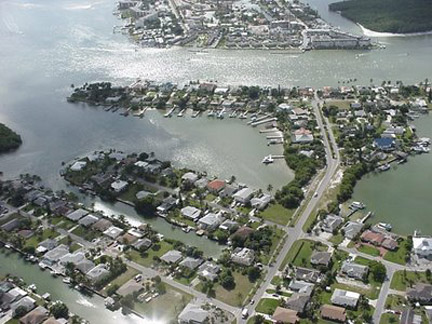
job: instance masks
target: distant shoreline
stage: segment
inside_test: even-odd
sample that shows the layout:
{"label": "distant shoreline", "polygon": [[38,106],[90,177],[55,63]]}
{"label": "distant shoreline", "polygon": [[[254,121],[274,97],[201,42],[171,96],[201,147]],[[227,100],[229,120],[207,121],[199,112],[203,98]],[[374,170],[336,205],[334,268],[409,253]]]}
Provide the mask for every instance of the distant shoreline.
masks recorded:
{"label": "distant shoreline", "polygon": [[361,29],[364,35],[370,37],[382,38],[387,37],[408,37],[419,36],[432,35],[432,30],[430,31],[423,32],[407,33],[399,33],[383,32],[379,32],[368,29],[361,25],[361,24],[357,23],[357,24]]}

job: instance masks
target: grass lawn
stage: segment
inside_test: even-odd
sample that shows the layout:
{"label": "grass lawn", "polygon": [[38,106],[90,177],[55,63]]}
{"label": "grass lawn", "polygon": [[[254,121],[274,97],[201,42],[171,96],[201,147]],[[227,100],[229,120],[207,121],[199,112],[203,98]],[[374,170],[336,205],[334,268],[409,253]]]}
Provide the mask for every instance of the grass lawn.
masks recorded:
{"label": "grass lawn", "polygon": [[72,221],[66,218],[63,218],[63,221],[62,221],[58,223],[58,227],[63,228],[61,229],[69,230],[77,224]]}
{"label": "grass lawn", "polygon": [[138,312],[147,316],[148,318],[166,322],[173,322],[188,303],[192,300],[192,296],[181,291],[169,285],[165,284],[166,289],[166,293],[152,300],[148,303],[142,302],[144,303],[135,302],[134,310]]}
{"label": "grass lawn", "polygon": [[144,257],[137,251],[135,250],[131,250],[127,251],[126,256],[131,260],[135,262],[144,266],[149,267],[155,262],[153,259],[154,256],[160,257],[168,251],[173,249],[173,246],[165,241],[161,241],[159,244],[161,249],[157,250],[153,250],[154,245],[145,252]]}
{"label": "grass lawn", "polygon": [[403,241],[399,243],[399,248],[395,251],[388,251],[384,256],[384,260],[385,260],[403,265],[407,264],[406,263],[406,256],[409,252],[407,248],[408,244],[406,240],[403,240]]}
{"label": "grass lawn", "polygon": [[259,216],[266,220],[282,225],[286,225],[288,222],[292,217],[295,211],[295,209],[288,209],[279,204],[271,204],[271,205],[264,210],[264,211],[259,214]]}
{"label": "grass lawn", "polygon": [[75,228],[72,232],[73,234],[77,235],[90,242],[94,239],[100,236],[100,233],[94,230],[86,228],[83,226],[79,225],[79,226]]}
{"label": "grass lawn", "polygon": [[374,247],[366,245],[362,245],[358,248],[357,249],[358,251],[372,256],[379,256],[380,254],[379,250]]}
{"label": "grass lawn", "polygon": [[233,272],[233,276],[236,284],[234,289],[230,290],[227,290],[219,284],[215,285],[214,291],[215,289],[216,298],[230,305],[237,306],[242,306],[245,298],[249,292],[252,288],[254,284],[250,282],[247,276],[245,276],[238,272]]}
{"label": "grass lawn", "polygon": [[260,259],[263,264],[268,264],[270,261],[270,259],[275,250],[285,233],[284,231],[278,228],[274,229],[275,234],[272,237],[272,244],[270,248],[270,252],[269,253],[260,255]]}
{"label": "grass lawn", "polygon": [[388,295],[387,300],[386,298],[385,308],[388,309],[396,310],[401,311],[405,308],[406,302],[405,298],[403,296],[397,295]]}
{"label": "grass lawn", "polygon": [[[254,317],[250,317],[247,322],[247,324],[255,324],[255,320],[256,316],[252,316]],[[269,320],[264,320],[263,324],[271,324],[273,323]]]}
{"label": "grass lawn", "polygon": [[117,285],[120,287],[128,281],[136,276],[139,272],[138,270],[128,267],[126,271],[117,277],[103,288],[101,292],[102,294],[106,295],[106,291],[110,286]]}
{"label": "grass lawn", "polygon": [[281,265],[280,270],[283,270],[288,263],[292,264],[296,266],[311,268],[310,259],[312,255],[313,251],[327,251],[327,247],[319,242],[315,242],[307,240],[297,240],[293,245],[290,250],[285,257]]}
{"label": "grass lawn", "polygon": [[13,318],[9,320],[4,324],[20,324],[20,323],[19,319],[18,319]]}
{"label": "grass lawn", "polygon": [[399,271],[396,271],[393,276],[391,283],[390,288],[393,289],[401,291],[405,291],[407,288],[411,287],[417,283],[427,283],[428,281],[425,272],[420,272],[408,271],[404,272],[403,270]]}
{"label": "grass lawn", "polygon": [[276,285],[274,286],[278,285],[282,285],[283,283],[283,279],[279,276],[274,276],[271,281],[271,284]]}
{"label": "grass lawn", "polygon": [[264,298],[260,300],[256,308],[256,311],[260,313],[263,313],[271,315],[273,314],[275,310],[281,303],[279,299],[268,298]]}
{"label": "grass lawn", "polygon": [[338,107],[340,109],[345,109],[343,110],[350,109],[350,104],[354,101],[350,100],[330,100],[332,101],[327,101],[326,104],[327,107],[334,106]]}
{"label": "grass lawn", "polygon": [[344,236],[340,233],[336,234],[338,235],[333,235],[330,239],[329,241],[334,244],[338,245],[339,244],[344,240]]}
{"label": "grass lawn", "polygon": [[383,324],[387,324],[398,323],[400,318],[399,317],[399,316],[395,314],[385,313],[381,315],[380,322],[378,323]]}
{"label": "grass lawn", "polygon": [[217,198],[215,197],[218,197],[213,194],[209,193],[205,198],[205,200],[211,202],[215,199]]}
{"label": "grass lawn", "polygon": [[30,238],[26,241],[25,246],[32,246],[35,248],[37,247],[39,243],[47,239],[51,238],[51,239],[56,237],[60,234],[58,232],[53,229],[49,228],[44,230],[41,236],[35,235]]}

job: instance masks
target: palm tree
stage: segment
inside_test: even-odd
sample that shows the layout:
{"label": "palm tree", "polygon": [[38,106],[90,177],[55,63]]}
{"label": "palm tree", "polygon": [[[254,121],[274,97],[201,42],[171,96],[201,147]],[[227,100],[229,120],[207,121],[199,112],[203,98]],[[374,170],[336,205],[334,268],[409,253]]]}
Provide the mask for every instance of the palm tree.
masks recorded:
{"label": "palm tree", "polygon": [[273,187],[272,184],[270,184],[267,186],[267,190],[269,193],[273,191]]}

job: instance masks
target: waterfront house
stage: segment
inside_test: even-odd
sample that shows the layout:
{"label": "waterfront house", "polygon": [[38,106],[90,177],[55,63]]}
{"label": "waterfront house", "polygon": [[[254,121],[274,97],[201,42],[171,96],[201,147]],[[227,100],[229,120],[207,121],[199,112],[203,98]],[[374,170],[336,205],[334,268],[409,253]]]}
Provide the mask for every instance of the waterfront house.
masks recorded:
{"label": "waterfront house", "polygon": [[194,186],[197,188],[203,189],[206,188],[209,182],[207,178],[203,177],[199,179],[194,182]]}
{"label": "waterfront house", "polygon": [[219,227],[219,229],[227,231],[231,233],[232,232],[236,230],[239,226],[240,225],[236,222],[229,219],[226,219]]}
{"label": "waterfront house", "polygon": [[68,218],[68,219],[76,222],[80,220],[82,218],[88,214],[89,214],[89,212],[85,210],[80,208],[80,209],[75,210],[65,216]]}
{"label": "waterfront house", "polygon": [[224,219],[221,214],[210,213],[199,219],[198,224],[199,227],[204,230],[213,230],[217,228],[223,221]]}
{"label": "waterfront house", "polygon": [[113,225],[112,222],[107,219],[103,218],[100,218],[96,223],[92,225],[92,229],[94,229],[98,231],[103,232],[105,231]]}
{"label": "waterfront house", "polygon": [[196,324],[200,324],[205,323],[208,321],[209,317],[210,316],[209,311],[203,309],[199,306],[195,304],[191,301],[183,310],[178,316],[178,323],[181,324],[189,324],[191,323]]}
{"label": "waterfront house", "polygon": [[113,192],[119,193],[125,190],[126,190],[127,186],[128,186],[128,182],[121,180],[115,180],[115,181],[111,183],[111,189],[115,191]]}
{"label": "waterfront house", "polygon": [[218,275],[218,274],[221,270],[221,267],[215,263],[210,261],[206,261],[206,262],[202,264],[199,268],[198,273],[199,276],[206,279],[210,281],[213,281],[217,279]]}
{"label": "waterfront house", "polygon": [[73,253],[69,253],[60,258],[58,262],[61,266],[66,267],[68,263],[71,263],[75,266],[80,262],[86,259],[85,254],[86,253],[79,251],[77,251]]}
{"label": "waterfront house", "polygon": [[276,323],[284,323],[295,324],[299,322],[299,319],[297,315],[297,311],[290,309],[278,306],[275,310],[272,316],[272,320]]}
{"label": "waterfront house", "polygon": [[353,221],[348,221],[342,228],[342,232],[345,238],[347,238],[351,240],[353,239],[360,233],[363,226],[363,224],[359,222]]}
{"label": "waterfront house", "polygon": [[217,194],[226,186],[226,182],[220,179],[216,179],[211,181],[207,184],[207,188],[211,193],[215,194]]}
{"label": "waterfront house", "polygon": [[190,270],[194,270],[203,263],[203,260],[199,258],[186,257],[186,258],[182,260],[179,264],[181,266],[189,269]]}
{"label": "waterfront house", "polygon": [[385,236],[381,233],[370,230],[366,230],[366,231],[362,233],[361,238],[362,241],[373,244],[373,245],[380,246],[383,242],[385,240]]}
{"label": "waterfront house", "polygon": [[178,262],[182,257],[182,253],[180,251],[176,250],[170,250],[160,257],[160,259],[166,263],[170,264],[174,264]]}
{"label": "waterfront house", "polygon": [[99,220],[99,218],[93,215],[89,214],[85,216],[78,221],[79,224],[85,227],[89,227],[94,224]]}
{"label": "waterfront house", "polygon": [[84,274],[85,274],[95,267],[95,264],[91,261],[87,259],[83,259],[75,264],[75,268],[80,271]]}
{"label": "waterfront house", "polygon": [[201,215],[201,210],[195,207],[191,206],[187,206],[183,208],[180,210],[182,216],[186,218],[194,221],[198,220]]}
{"label": "waterfront house", "polygon": [[321,227],[322,231],[330,233],[333,233],[343,222],[343,218],[339,216],[333,214],[329,214],[323,219],[321,223]]}
{"label": "waterfront house", "polygon": [[303,144],[310,143],[315,139],[310,131],[302,127],[301,128],[293,132],[291,138],[292,142],[295,143]]}
{"label": "waterfront house", "polygon": [[166,198],[161,202],[163,203],[157,207],[157,211],[162,214],[165,214],[172,209],[177,205],[177,199],[171,196],[170,196]]}
{"label": "waterfront house", "polygon": [[413,252],[420,257],[428,258],[432,258],[432,238],[430,237],[420,237],[414,236],[413,239]]}
{"label": "waterfront house", "polygon": [[332,254],[329,252],[322,252],[316,251],[312,254],[310,262],[312,265],[319,266],[323,266],[327,267],[329,264],[331,260]]}
{"label": "waterfront house", "polygon": [[246,203],[250,202],[251,198],[252,198],[255,191],[254,190],[247,187],[244,188],[236,192],[233,196],[234,200],[242,204],[246,204]]}
{"label": "waterfront house", "polygon": [[55,240],[51,239],[47,239],[39,243],[36,249],[36,252],[39,253],[44,253],[55,248],[58,244],[59,243]]}
{"label": "waterfront house", "polygon": [[69,253],[69,247],[63,244],[60,245],[47,252],[43,257],[41,263],[48,266],[52,266],[53,265],[64,256]]}
{"label": "waterfront house", "polygon": [[374,140],[374,144],[373,144],[375,147],[384,151],[389,151],[393,149],[395,144],[395,142],[393,138],[383,137],[379,138],[377,138]]}
{"label": "waterfront house", "polygon": [[26,310],[26,312],[28,312],[32,310],[34,308],[36,303],[35,299],[32,298],[28,296],[24,296],[10,305],[10,309],[11,309],[14,315],[15,315],[15,313],[18,308],[22,308]]}
{"label": "waterfront house", "polygon": [[102,264],[99,264],[86,273],[86,277],[93,283],[96,283],[110,275],[110,271],[107,270],[107,266],[105,264],[101,263]]}
{"label": "waterfront house", "polygon": [[245,247],[241,248],[242,247],[239,247],[235,248],[231,255],[231,260],[235,263],[242,265],[244,265],[249,266],[253,264],[255,257],[255,253],[254,251],[250,249]]}
{"label": "waterfront house", "polygon": [[336,305],[338,306],[347,307],[354,309],[357,307],[358,302],[360,298],[360,294],[355,292],[348,291],[340,289],[335,289],[331,298],[331,302]]}
{"label": "waterfront house", "polygon": [[74,163],[70,168],[71,171],[73,171],[77,172],[82,170],[86,167],[87,163],[86,161],[78,161]]}
{"label": "waterfront house", "polygon": [[181,179],[182,179],[183,182],[187,182],[187,183],[191,184],[195,183],[198,180],[199,176],[192,172],[188,172],[184,174]]}
{"label": "waterfront house", "polygon": [[152,245],[152,241],[150,239],[144,238],[143,239],[139,239],[134,243],[131,245],[137,250],[143,251],[141,250],[147,250]]}
{"label": "waterfront house", "polygon": [[147,196],[151,196],[152,194],[151,192],[144,190],[140,190],[142,191],[138,191],[135,195],[135,196],[137,200],[141,200],[147,197]]}
{"label": "waterfront house", "polygon": [[408,289],[406,293],[407,299],[414,302],[418,302],[421,304],[428,304],[432,302],[432,285],[428,284],[421,283],[417,284],[412,288]]}
{"label": "waterfront house", "polygon": [[358,264],[352,262],[344,261],[341,268],[341,272],[347,276],[351,278],[359,280],[363,280],[367,275],[369,270],[367,266],[362,265]]}
{"label": "waterfront house", "polygon": [[49,316],[49,311],[45,308],[41,306],[38,306],[38,307],[34,309],[21,318],[19,322],[22,324],[40,324],[47,320]]}
{"label": "waterfront house", "polygon": [[320,313],[322,318],[325,319],[338,322],[345,323],[346,319],[346,312],[345,308],[326,304],[326,305],[321,306]]}
{"label": "waterfront house", "polygon": [[238,185],[232,184],[227,184],[219,193],[219,197],[223,198],[228,197],[232,197],[239,189]]}
{"label": "waterfront house", "polygon": [[116,239],[123,233],[123,229],[119,228],[115,226],[112,226],[103,232],[103,234],[115,240]]}
{"label": "waterfront house", "polygon": [[267,207],[270,202],[272,198],[269,194],[263,194],[259,197],[255,197],[251,199],[251,205],[258,210],[263,210]]}

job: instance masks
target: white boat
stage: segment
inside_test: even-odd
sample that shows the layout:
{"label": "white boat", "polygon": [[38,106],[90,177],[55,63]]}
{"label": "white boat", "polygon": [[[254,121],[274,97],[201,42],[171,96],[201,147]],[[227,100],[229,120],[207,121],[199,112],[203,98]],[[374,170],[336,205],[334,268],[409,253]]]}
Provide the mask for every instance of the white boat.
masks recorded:
{"label": "white boat", "polygon": [[226,109],[224,108],[218,113],[217,118],[219,119],[223,119],[224,118],[224,114]]}
{"label": "white boat", "polygon": [[389,223],[385,223],[381,222],[377,224],[378,228],[383,229],[389,231],[393,230],[392,229],[392,225]]}
{"label": "white boat", "polygon": [[71,284],[71,278],[67,277],[62,280],[63,282],[63,283],[67,284]]}
{"label": "white boat", "polygon": [[32,284],[28,286],[28,289],[34,292],[38,289],[37,288],[35,284]]}
{"label": "white boat", "polygon": [[390,164],[386,163],[386,164],[379,166],[378,169],[380,172],[388,171],[391,167]]}
{"label": "white boat", "polygon": [[269,155],[265,157],[264,158],[262,161],[262,163],[266,164],[270,164],[274,162],[274,160],[271,155]]}
{"label": "white boat", "polygon": [[198,117],[201,112],[199,109],[198,111],[197,111],[192,114],[192,118],[194,118]]}
{"label": "white boat", "polygon": [[353,201],[355,202],[352,202],[349,208],[352,209],[364,209],[366,207],[365,204],[364,204],[361,202]]}
{"label": "white boat", "polygon": [[177,117],[183,117],[184,115],[185,109],[181,110],[178,114]]}
{"label": "white boat", "polygon": [[215,112],[212,110],[208,112],[207,116],[210,117],[214,117],[215,116]]}

